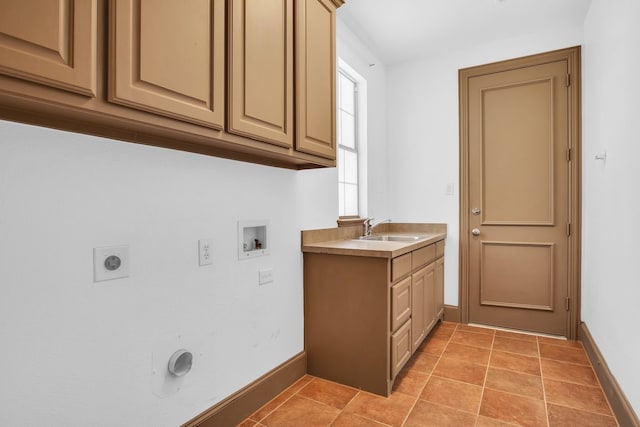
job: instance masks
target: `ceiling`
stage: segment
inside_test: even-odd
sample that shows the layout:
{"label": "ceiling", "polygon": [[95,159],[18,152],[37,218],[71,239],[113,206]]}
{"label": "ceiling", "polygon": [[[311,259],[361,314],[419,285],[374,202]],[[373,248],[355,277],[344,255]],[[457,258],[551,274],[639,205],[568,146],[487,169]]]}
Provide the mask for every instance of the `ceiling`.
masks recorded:
{"label": "ceiling", "polygon": [[591,0],[386,0],[347,0],[338,11],[338,17],[386,64],[397,63],[430,55],[447,50],[491,42],[496,40],[515,37],[564,26],[583,25]]}

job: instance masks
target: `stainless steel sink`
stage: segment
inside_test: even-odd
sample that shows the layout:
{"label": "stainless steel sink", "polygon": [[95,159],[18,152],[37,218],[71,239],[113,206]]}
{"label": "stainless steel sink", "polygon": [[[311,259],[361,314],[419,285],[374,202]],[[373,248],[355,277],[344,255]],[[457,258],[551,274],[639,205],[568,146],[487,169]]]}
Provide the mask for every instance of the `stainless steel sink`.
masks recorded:
{"label": "stainless steel sink", "polygon": [[419,236],[403,235],[371,235],[369,236],[362,236],[358,239],[360,240],[383,241],[410,242],[419,240],[423,237]]}

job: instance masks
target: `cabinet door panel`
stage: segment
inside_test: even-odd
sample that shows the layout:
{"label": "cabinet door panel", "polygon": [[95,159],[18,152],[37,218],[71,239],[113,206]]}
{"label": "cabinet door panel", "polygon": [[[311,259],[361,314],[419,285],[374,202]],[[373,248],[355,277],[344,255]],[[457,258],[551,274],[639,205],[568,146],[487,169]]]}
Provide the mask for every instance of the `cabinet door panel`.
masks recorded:
{"label": "cabinet door panel", "polygon": [[411,317],[411,278],[409,277],[392,286],[391,291],[391,333],[399,327]]}
{"label": "cabinet door panel", "polygon": [[434,290],[435,294],[434,298],[435,306],[435,314],[436,318],[443,318],[444,302],[444,256],[435,261],[435,285]]}
{"label": "cabinet door panel", "polygon": [[293,147],[293,0],[235,0],[229,3],[230,11],[230,36],[229,49],[230,53],[229,74],[229,113],[228,132],[255,138],[282,146]]}
{"label": "cabinet door panel", "polygon": [[391,378],[394,378],[410,358],[412,353],[411,338],[412,321],[408,320],[400,329],[391,336]]}
{"label": "cabinet door panel", "polygon": [[224,120],[224,57],[225,5],[224,0],[191,0],[187,2],[178,2],[170,0],[113,0],[111,4],[109,100],[135,108],[215,128],[222,128]]}
{"label": "cabinet door panel", "polygon": [[97,5],[95,0],[74,1],[70,0],[2,0],[0,15],[0,73],[90,96],[96,96]]}
{"label": "cabinet door panel", "polygon": [[336,73],[335,44],[335,8],[329,0],[300,0],[298,4],[296,24],[296,65],[297,127],[296,150],[332,159],[336,159],[336,146],[335,77]]}
{"label": "cabinet door panel", "polygon": [[436,303],[434,298],[436,291],[435,262],[425,267],[425,274],[424,278],[425,284],[424,304],[425,322],[425,335],[430,331],[435,324],[436,320]]}
{"label": "cabinet door panel", "polygon": [[426,336],[426,330],[425,307],[426,295],[425,297],[426,287],[425,280],[427,269],[423,268],[414,273],[412,276],[411,296],[412,302],[411,316],[412,320],[412,352],[415,352]]}

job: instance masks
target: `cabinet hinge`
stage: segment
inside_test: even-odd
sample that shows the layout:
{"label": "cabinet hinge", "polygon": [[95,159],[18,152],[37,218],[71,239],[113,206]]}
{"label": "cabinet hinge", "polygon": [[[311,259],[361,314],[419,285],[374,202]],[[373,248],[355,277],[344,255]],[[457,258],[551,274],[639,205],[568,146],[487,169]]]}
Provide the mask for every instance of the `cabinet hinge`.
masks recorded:
{"label": "cabinet hinge", "polygon": [[565,301],[565,305],[566,311],[569,311],[570,309],[570,297],[566,297]]}
{"label": "cabinet hinge", "polygon": [[568,87],[571,85],[571,76],[570,74],[566,74],[565,81],[565,86]]}
{"label": "cabinet hinge", "polygon": [[571,158],[572,152],[571,148],[568,148],[566,151],[566,159],[567,161],[571,161]]}
{"label": "cabinet hinge", "polygon": [[572,224],[568,223],[566,225],[566,233],[567,237],[571,236],[571,225]]}

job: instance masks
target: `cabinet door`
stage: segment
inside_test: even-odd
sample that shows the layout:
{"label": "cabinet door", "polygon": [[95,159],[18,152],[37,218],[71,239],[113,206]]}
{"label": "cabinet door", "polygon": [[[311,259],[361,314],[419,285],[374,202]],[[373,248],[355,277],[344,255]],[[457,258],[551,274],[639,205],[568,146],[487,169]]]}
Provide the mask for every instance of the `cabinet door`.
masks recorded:
{"label": "cabinet door", "polygon": [[335,85],[336,68],[335,41],[335,7],[330,0],[301,0],[296,3],[296,96],[297,114],[296,123],[297,127],[296,150],[332,159],[336,159],[336,138]]}
{"label": "cabinet door", "polygon": [[443,319],[444,301],[444,256],[435,261],[435,288],[434,286],[435,294],[434,298],[435,304],[435,313],[436,319]]}
{"label": "cabinet door", "polygon": [[229,74],[229,109],[228,132],[250,137],[287,147],[293,147],[294,128],[293,123],[293,0],[234,0],[228,3],[230,9]]}
{"label": "cabinet door", "polygon": [[419,347],[426,335],[426,320],[425,303],[428,299],[426,295],[426,281],[427,267],[425,267],[412,274],[411,296],[412,342],[412,354]]}
{"label": "cabinet door", "polygon": [[412,320],[408,320],[402,327],[391,336],[391,378],[394,378],[404,365],[410,358],[412,353],[411,336],[411,330]]}
{"label": "cabinet door", "polygon": [[425,273],[424,277],[425,285],[425,298],[424,302],[425,324],[425,335],[429,332],[435,324],[436,320],[436,303],[434,298],[436,291],[435,262],[425,267]]}
{"label": "cabinet door", "polygon": [[184,2],[169,0],[111,0],[110,5],[110,38],[109,101],[193,123],[221,129],[224,122],[224,55],[225,0],[191,0]]}
{"label": "cabinet door", "polygon": [[407,276],[407,278],[392,286],[391,291],[391,332],[393,332],[410,318],[411,314],[411,278]]}
{"label": "cabinet door", "polygon": [[97,5],[95,0],[72,1],[68,0],[2,0],[0,15],[0,73],[53,87],[91,96],[96,96]]}

